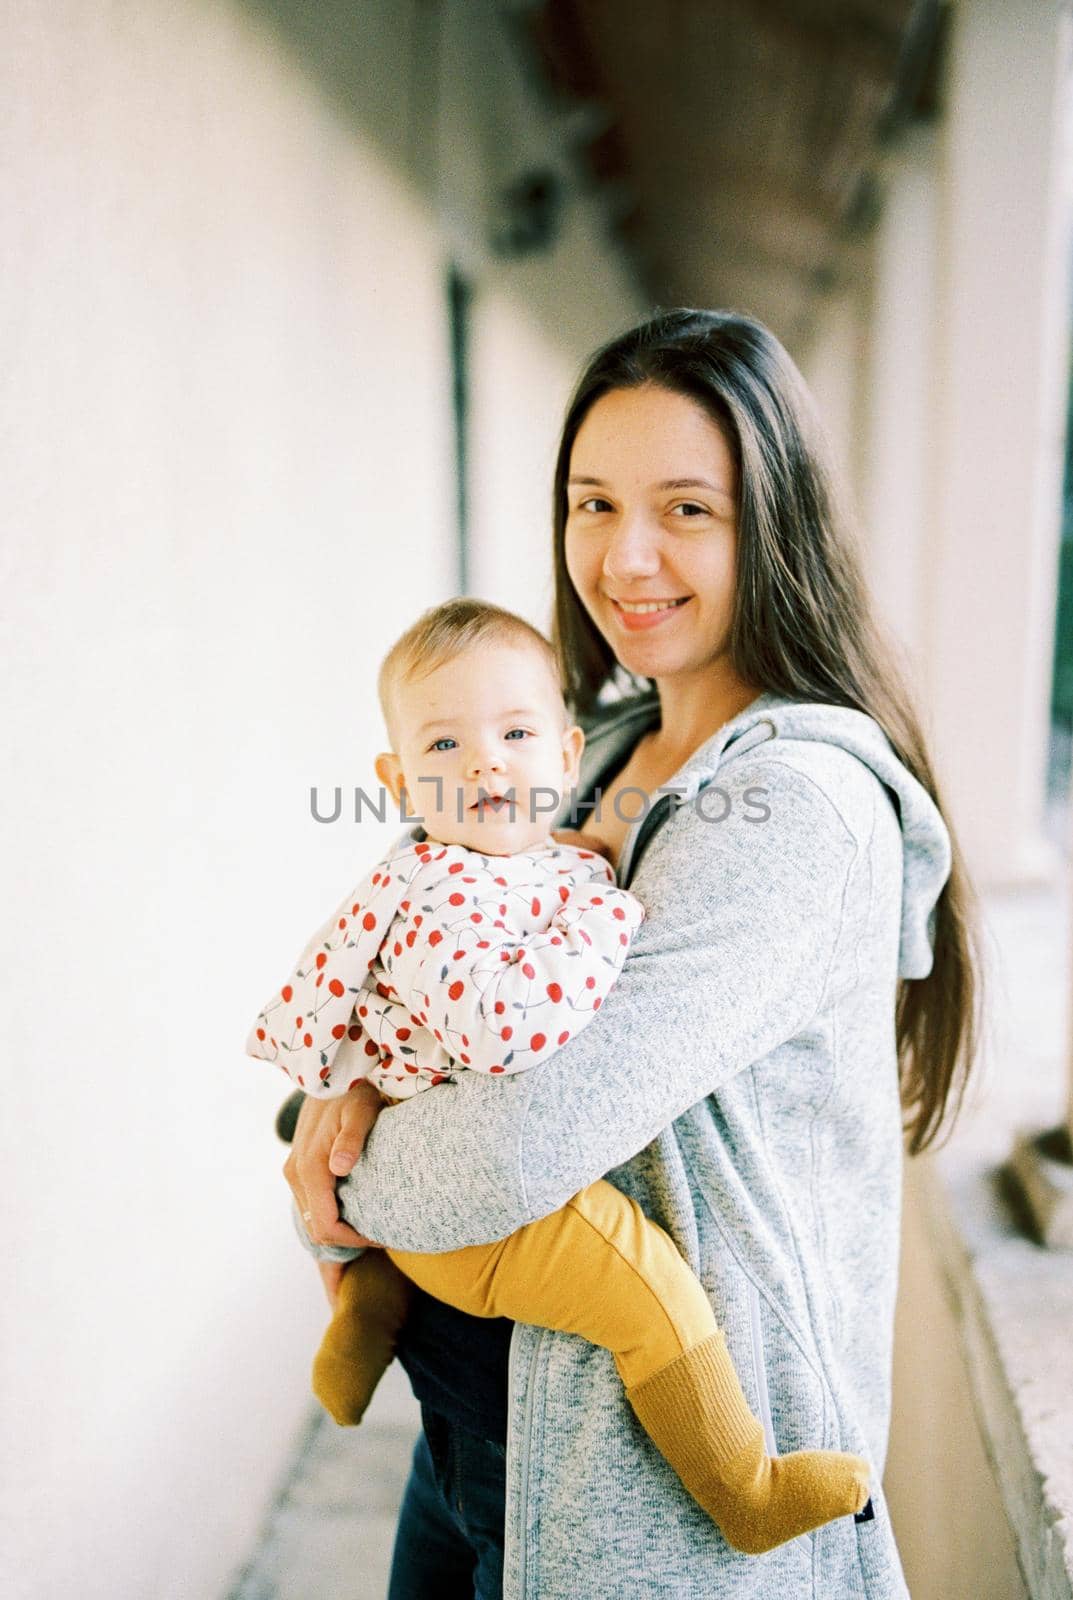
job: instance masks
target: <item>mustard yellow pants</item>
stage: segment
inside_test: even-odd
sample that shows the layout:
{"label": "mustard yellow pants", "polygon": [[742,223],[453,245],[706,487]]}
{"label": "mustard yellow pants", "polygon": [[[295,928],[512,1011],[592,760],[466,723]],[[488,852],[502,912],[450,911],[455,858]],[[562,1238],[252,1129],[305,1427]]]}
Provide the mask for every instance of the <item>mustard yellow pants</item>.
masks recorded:
{"label": "mustard yellow pants", "polygon": [[558,1211],[497,1242],[440,1254],[371,1249],[345,1268],[333,1317],[314,1363],[313,1390],[339,1423],[358,1423],[394,1351],[397,1334],[405,1318],[410,1282],[470,1315],[509,1318],[581,1336],[611,1352],[638,1421],[688,1490],[737,1549],[757,1554],[837,1516],[860,1510],[868,1496],[869,1468],[864,1458],[821,1451],[799,1452],[778,1459],[766,1456],[762,1426],[750,1411],[706,1294],[667,1234],[616,1188],[602,1179],[579,1192]]}
{"label": "mustard yellow pants", "polygon": [[704,1290],[664,1230],[647,1218],[636,1202],[602,1179],[573,1196],[559,1211],[527,1225],[501,1241],[438,1254],[370,1250],[348,1267],[313,1376],[316,1393],[338,1421],[356,1421],[393,1354],[395,1335],[405,1316],[408,1293],[398,1274],[440,1300],[474,1316],[508,1318],[579,1335],[610,1350],[626,1387],[637,1385],[717,1330],[715,1316]]}
{"label": "mustard yellow pants", "polygon": [[647,1217],[636,1202],[602,1179],[573,1196],[559,1211],[526,1226],[503,1240],[435,1256],[389,1250],[390,1259],[407,1277],[431,1295],[475,1316],[508,1318],[578,1335],[611,1351],[624,1382],[631,1388],[716,1331],[716,1319],[704,1290],[665,1231]]}

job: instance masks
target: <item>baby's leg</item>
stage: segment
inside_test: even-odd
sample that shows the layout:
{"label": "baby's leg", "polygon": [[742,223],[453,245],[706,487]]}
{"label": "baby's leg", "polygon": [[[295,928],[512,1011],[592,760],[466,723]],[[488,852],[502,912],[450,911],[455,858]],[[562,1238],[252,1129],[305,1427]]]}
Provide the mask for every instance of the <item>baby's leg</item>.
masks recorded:
{"label": "baby's leg", "polygon": [[383,1250],[368,1249],[347,1265],[342,1276],[333,1314],[313,1363],[312,1390],[338,1424],[353,1425],[359,1424],[380,1379],[393,1359],[397,1336],[406,1316],[411,1293],[410,1284]]}
{"label": "baby's leg", "polygon": [[431,1295],[476,1316],[503,1316],[580,1335],[612,1352],[632,1406],[647,1434],[734,1547],[757,1554],[839,1516],[861,1510],[868,1495],[868,1464],[860,1457],[818,1450],[768,1458],[760,1422],[752,1416],[706,1294],[669,1237],[632,1200],[602,1180],[579,1193],[559,1211],[494,1244],[434,1255],[388,1252],[403,1272]]}

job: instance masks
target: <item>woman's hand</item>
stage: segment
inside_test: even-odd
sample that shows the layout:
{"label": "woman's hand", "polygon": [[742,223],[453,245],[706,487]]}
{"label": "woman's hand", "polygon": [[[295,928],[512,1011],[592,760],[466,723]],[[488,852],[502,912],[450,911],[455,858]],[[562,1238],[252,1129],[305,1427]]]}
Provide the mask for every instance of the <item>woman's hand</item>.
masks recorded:
{"label": "woman's hand", "polygon": [[[282,1170],[293,1192],[308,1236],[314,1244],[332,1244],[353,1247],[374,1245],[341,1220],[335,1193],[335,1178],[349,1173],[360,1156],[382,1104],[378,1091],[365,1081],[343,1095],[327,1100],[306,1096],[299,1112],[291,1148]],[[325,1285],[332,1299],[333,1287],[325,1276]]]}

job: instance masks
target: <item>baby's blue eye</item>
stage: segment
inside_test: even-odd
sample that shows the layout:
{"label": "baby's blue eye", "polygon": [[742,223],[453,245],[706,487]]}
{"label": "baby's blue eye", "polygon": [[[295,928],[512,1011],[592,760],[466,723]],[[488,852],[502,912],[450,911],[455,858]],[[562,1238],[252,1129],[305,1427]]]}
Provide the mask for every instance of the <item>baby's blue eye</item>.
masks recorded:
{"label": "baby's blue eye", "polygon": [[448,736],[444,736],[434,741],[430,748],[434,750],[438,747],[447,744],[452,744],[455,742]]}
{"label": "baby's blue eye", "polygon": [[513,733],[520,733],[528,737],[530,731],[523,728],[514,728],[516,729],[509,730],[505,737],[509,739]]}

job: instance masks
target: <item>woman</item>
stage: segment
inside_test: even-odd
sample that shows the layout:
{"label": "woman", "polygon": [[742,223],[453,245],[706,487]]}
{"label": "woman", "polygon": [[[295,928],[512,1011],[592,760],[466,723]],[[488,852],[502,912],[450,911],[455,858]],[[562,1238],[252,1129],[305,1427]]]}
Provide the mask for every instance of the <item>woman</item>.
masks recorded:
{"label": "woman", "polygon": [[601,1015],[536,1072],[494,1082],[476,1075],[377,1115],[368,1093],[302,1104],[286,1173],[321,1261],[342,1260],[359,1237],[422,1252],[499,1239],[606,1174],[666,1228],[706,1285],[771,1452],[816,1446],[864,1453],[874,1466],[871,1506],[758,1558],[732,1552],[662,1462],[632,1419],[608,1353],[566,1334],[473,1319],[426,1301],[410,1323],[402,1352],[425,1418],[397,1535],[391,1600],[429,1593],[569,1600],[614,1596],[886,1598],[907,1594],[880,1484],[888,1430],[904,1111],[911,1153],[925,1148],[959,1103],[979,1030],[970,888],[946,823],[911,700],[872,619],[855,549],[839,522],[806,389],[790,358],[766,328],[740,315],[676,309],[614,339],[591,358],[567,411],[554,479],[555,638],[568,696],[588,735],[578,799],[601,800],[579,831],[602,845],[648,914]]}

